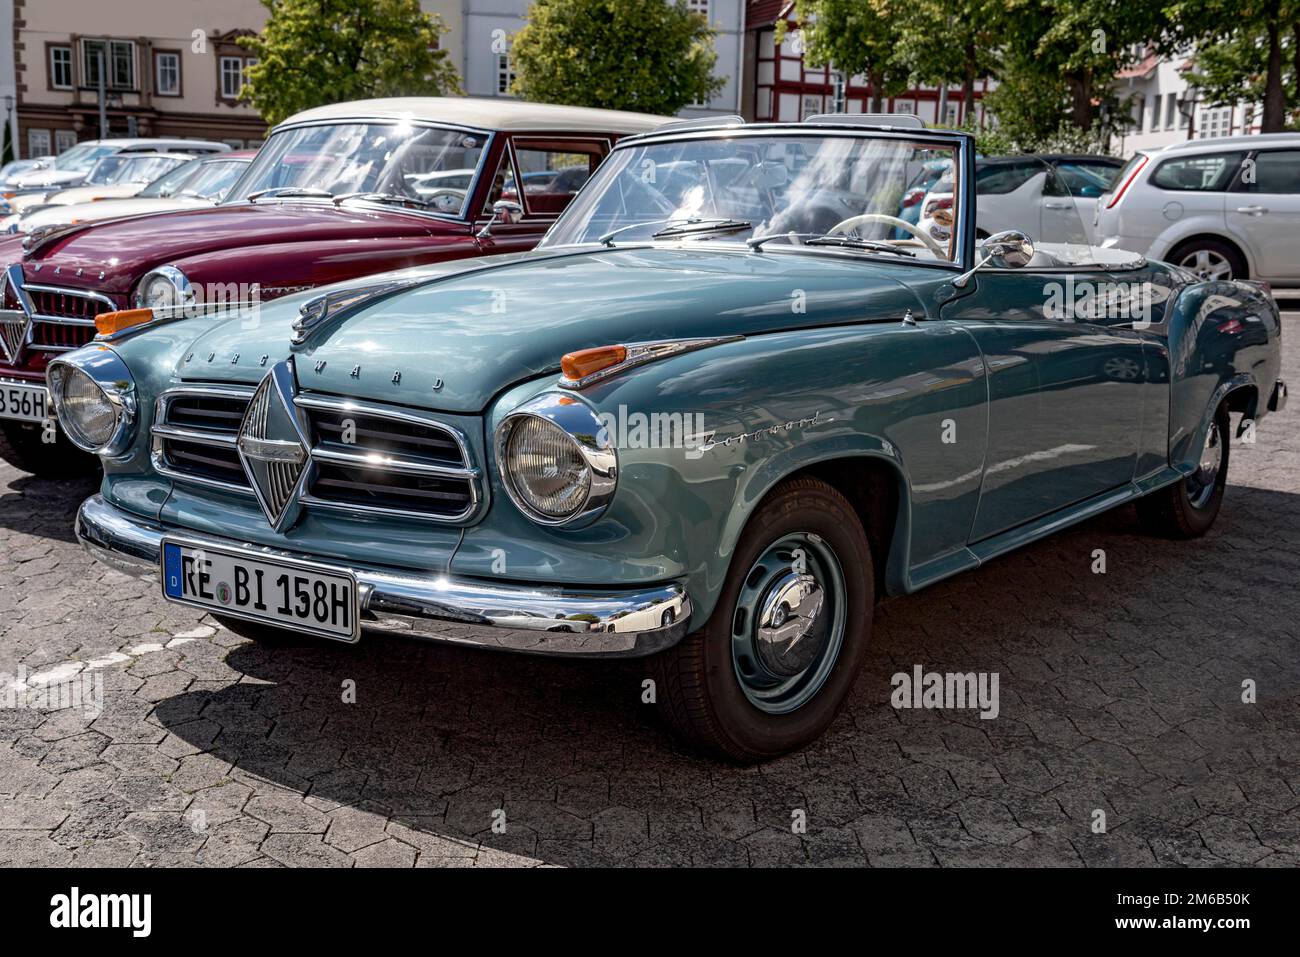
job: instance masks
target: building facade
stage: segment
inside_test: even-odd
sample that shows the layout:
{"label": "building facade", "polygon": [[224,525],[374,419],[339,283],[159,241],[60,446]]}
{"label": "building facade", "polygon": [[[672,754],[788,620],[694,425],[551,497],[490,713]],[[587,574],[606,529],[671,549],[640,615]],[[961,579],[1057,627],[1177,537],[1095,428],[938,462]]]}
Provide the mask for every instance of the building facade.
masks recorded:
{"label": "building facade", "polygon": [[[259,0],[112,0],[95,4],[82,0],[0,0],[13,8],[11,45],[15,58],[17,146],[20,157],[59,153],[81,140],[107,136],[173,136],[224,141],[235,147],[255,147],[265,138],[266,126],[254,109],[238,100],[244,81],[244,71],[255,59],[237,40],[262,28],[267,11]],[[463,23],[461,0],[422,0],[423,9],[440,14],[450,29],[441,40],[454,64],[461,64]],[[104,69],[101,113],[100,63]]]}
{"label": "building facade", "polygon": [[[829,67],[810,67],[805,60],[792,0],[748,0],[745,18],[746,54],[742,82],[744,92],[741,113],[750,121],[798,122],[811,115],[836,111],[836,93],[840,92],[844,112],[861,113],[870,111],[871,87],[865,76],[848,76],[838,92],[839,79]],[[915,114],[928,124],[959,125],[966,120],[960,88],[950,88],[947,93],[936,87],[919,86],[882,101],[882,112]],[[983,122],[982,97],[990,89],[988,79],[979,80],[975,92],[975,122]],[[775,43],[777,24],[784,21],[787,32],[782,44]]]}
{"label": "building facade", "polygon": [[[510,38],[525,25],[531,0],[464,0],[464,41],[459,65],[464,89],[470,96],[508,96],[513,76],[509,52]],[[718,55],[713,74],[724,84],[718,93],[707,102],[692,105],[680,111],[682,116],[701,116],[740,113],[742,89],[739,80],[742,71],[743,55],[745,0],[685,0],[688,6],[706,17],[716,30],[715,49]]]}
{"label": "building facade", "polygon": [[1259,104],[1244,101],[1230,106],[1208,106],[1198,100],[1196,90],[1188,82],[1194,68],[1194,59],[1188,57],[1162,58],[1139,47],[1133,50],[1134,65],[1121,72],[1116,78],[1115,91],[1122,100],[1128,100],[1133,126],[1123,134],[1122,151],[1125,156],[1137,150],[1158,148],[1186,139],[1222,137],[1260,132],[1261,109]]}

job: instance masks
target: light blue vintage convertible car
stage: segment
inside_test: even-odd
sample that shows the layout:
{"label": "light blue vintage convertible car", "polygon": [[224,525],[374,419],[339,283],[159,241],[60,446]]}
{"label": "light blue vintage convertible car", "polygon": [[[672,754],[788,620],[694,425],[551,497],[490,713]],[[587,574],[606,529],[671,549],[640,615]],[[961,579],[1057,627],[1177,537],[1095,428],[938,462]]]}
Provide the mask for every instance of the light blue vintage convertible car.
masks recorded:
{"label": "light blue vintage convertible car", "polygon": [[[622,141],[535,251],[398,272],[289,298],[226,318],[115,314],[96,344],[54,361],[48,379],[61,421],[77,444],[102,456],[104,485],[79,511],[79,538],[108,565],[155,579],[165,598],[207,610],[234,629],[268,641],[286,629],[351,642],[378,631],[540,654],[650,657],[660,710],[690,740],[733,761],[763,760],[815,740],[847,695],[868,645],[875,602],[918,589],[1133,499],[1151,529],[1177,538],[1204,534],[1221,508],[1231,439],[1283,404],[1277,311],[1265,287],[1247,282],[1204,282],[1178,268],[1080,244],[1037,245],[1022,231],[1001,232],[976,247],[971,138],[865,118],[822,117],[798,125],[685,124]],[[900,216],[905,187],[928,162],[956,169],[953,215],[927,230]]]}

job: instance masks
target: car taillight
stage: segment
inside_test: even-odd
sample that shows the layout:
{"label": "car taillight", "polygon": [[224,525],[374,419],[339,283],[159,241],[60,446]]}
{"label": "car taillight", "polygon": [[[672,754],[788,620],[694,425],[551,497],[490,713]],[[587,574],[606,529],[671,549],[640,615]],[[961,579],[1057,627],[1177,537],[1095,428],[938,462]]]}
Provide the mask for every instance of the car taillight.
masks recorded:
{"label": "car taillight", "polygon": [[926,190],[919,188],[914,188],[906,193],[902,201],[903,208],[911,207],[921,200],[925,196]]}
{"label": "car taillight", "polygon": [[944,197],[932,200],[926,204],[925,208],[924,215],[928,217],[933,215],[934,211],[938,209],[952,209],[952,197]]}
{"label": "car taillight", "polygon": [[1149,160],[1150,156],[1144,155],[1140,162],[1136,165],[1132,172],[1114,194],[1106,206],[1107,209],[1114,207],[1138,174],[1144,167]]}

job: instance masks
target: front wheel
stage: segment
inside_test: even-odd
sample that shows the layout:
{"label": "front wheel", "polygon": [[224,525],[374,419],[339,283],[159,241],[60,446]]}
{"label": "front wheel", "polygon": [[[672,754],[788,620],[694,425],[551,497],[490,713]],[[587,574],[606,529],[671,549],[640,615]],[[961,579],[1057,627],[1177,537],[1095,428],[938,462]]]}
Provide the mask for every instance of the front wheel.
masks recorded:
{"label": "front wheel", "polygon": [[1230,446],[1230,419],[1226,403],[1220,404],[1204,440],[1197,468],[1182,481],[1157,490],[1138,500],[1137,505],[1140,518],[1149,531],[1173,538],[1192,538],[1201,536],[1212,526],[1221,508],[1228,470]]}
{"label": "front wheel", "polygon": [[752,762],[773,758],[813,742],[831,723],[848,694],[867,651],[874,600],[873,569],[869,544],[853,508],[834,488],[819,480],[803,477],[782,483],[754,513],[739,541],[718,603],[706,626],[651,661],[664,713],[671,726],[695,745],[733,761]]}
{"label": "front wheel", "polygon": [[53,442],[45,442],[45,426],[13,422],[0,422],[0,458],[19,469],[42,478],[57,479],[89,477],[98,471],[99,463],[96,457],[74,446],[61,431],[55,432]]}

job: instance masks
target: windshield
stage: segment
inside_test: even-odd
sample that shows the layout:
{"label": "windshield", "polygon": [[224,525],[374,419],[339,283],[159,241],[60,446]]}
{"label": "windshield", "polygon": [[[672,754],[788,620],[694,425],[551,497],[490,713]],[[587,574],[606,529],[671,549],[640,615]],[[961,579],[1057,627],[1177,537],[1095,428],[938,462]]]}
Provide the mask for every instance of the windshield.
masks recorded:
{"label": "windshield", "polygon": [[179,192],[184,196],[193,196],[219,202],[247,168],[249,164],[244,160],[222,160],[203,163],[196,174],[185,182]]}
{"label": "windshield", "polygon": [[949,143],[871,136],[775,135],[672,141],[616,150],[549,233],[543,245],[679,239],[732,242],[770,238],[769,250],[783,244],[828,246],[870,254],[884,254],[923,261],[954,262],[958,257],[954,212],[960,208],[950,195],[947,210],[921,228],[912,208],[931,185],[955,164],[956,147]]}
{"label": "windshield", "polygon": [[[350,123],[302,127],[277,133],[262,147],[248,170],[228,196],[225,202],[240,202],[254,198],[335,197],[373,194],[396,198],[443,213],[463,215],[471,180],[479,165],[489,139],[488,135],[401,123]],[[455,174],[441,179],[439,173]]]}
{"label": "windshield", "polygon": [[136,196],[154,198],[171,196],[197,172],[200,161],[195,159],[181,164],[151,182],[139,192]]}
{"label": "windshield", "polygon": [[111,146],[83,144],[74,147],[59,155],[53,163],[53,168],[63,171],[81,172],[88,170],[101,158],[117,152],[116,148]]}
{"label": "windshield", "polygon": [[102,185],[132,183],[148,183],[185,162],[181,159],[176,157],[124,154],[121,153],[100,159],[86,179],[86,185]]}

